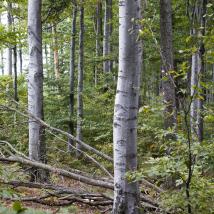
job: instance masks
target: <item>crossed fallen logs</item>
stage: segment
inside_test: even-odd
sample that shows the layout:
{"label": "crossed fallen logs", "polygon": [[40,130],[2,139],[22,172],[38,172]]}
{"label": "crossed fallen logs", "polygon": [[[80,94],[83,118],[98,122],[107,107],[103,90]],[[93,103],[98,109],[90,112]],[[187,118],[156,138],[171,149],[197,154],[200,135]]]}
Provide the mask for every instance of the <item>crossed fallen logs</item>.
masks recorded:
{"label": "crossed fallen logs", "polygon": [[[6,181],[0,180],[0,184],[12,186],[15,188],[21,187],[32,188],[43,190],[46,190],[44,195],[39,196],[14,198],[5,197],[1,198],[4,200],[15,201],[32,202],[50,206],[65,206],[70,205],[74,203],[80,203],[95,207],[112,206],[113,204],[113,198],[105,194],[97,193],[82,192],[73,189],[69,187],[62,186],[58,186],[51,184],[45,184],[28,182],[16,181]],[[26,158],[18,156],[12,156],[8,157],[0,156],[0,162],[4,162],[5,164],[18,163],[24,165],[38,168],[43,169],[55,174],[66,177],[73,180],[84,183],[88,185],[104,188],[108,190],[112,191],[114,187],[113,184],[113,180],[109,179],[107,180],[103,178],[91,177],[79,171],[75,170],[67,170],[59,168],[45,164],[35,161],[30,160]],[[155,210],[159,210],[159,206],[158,202],[146,195],[141,193],[141,203],[144,208]],[[145,182],[145,185],[152,187],[150,183]],[[160,192],[161,190],[154,186],[157,192]]]}

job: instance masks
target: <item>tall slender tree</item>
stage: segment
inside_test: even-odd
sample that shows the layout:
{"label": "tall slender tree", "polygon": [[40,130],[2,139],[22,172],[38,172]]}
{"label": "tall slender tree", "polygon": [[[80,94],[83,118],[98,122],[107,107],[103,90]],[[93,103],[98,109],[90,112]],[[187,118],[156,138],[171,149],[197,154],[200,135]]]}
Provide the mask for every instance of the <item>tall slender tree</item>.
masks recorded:
{"label": "tall slender tree", "polygon": [[160,20],[161,46],[162,71],[162,75],[163,77],[162,82],[163,92],[164,106],[165,104],[164,115],[164,123],[165,129],[172,128],[176,127],[176,119],[177,115],[176,106],[176,101],[175,84],[172,72],[174,70],[173,59],[173,54],[172,33],[172,9],[171,0],[160,0]]}
{"label": "tall slender tree", "polygon": [[[96,10],[96,20],[95,18],[96,24],[95,22],[96,28],[96,57],[97,59],[101,56],[102,52],[101,38],[102,36],[102,1],[100,0],[97,1]],[[95,85],[97,85],[99,69],[100,67],[98,62],[95,67],[95,73],[94,77],[95,81]]]}
{"label": "tall slender tree", "polygon": [[[79,42],[79,50],[78,69],[78,77],[77,96],[77,130],[76,128],[77,134],[77,138],[78,140],[82,140],[82,130],[83,112],[83,78],[84,60],[84,5],[83,7],[84,0],[81,0],[80,5],[80,23]],[[77,144],[77,149],[81,149],[79,148],[81,148],[79,144]],[[78,150],[77,151],[77,157],[79,154]]]}
{"label": "tall slender tree", "polygon": [[196,45],[196,50],[193,54],[192,56],[191,75],[191,93],[192,101],[190,111],[190,122],[192,134],[193,138],[196,135],[200,143],[203,139],[203,114],[205,94],[205,91],[202,86],[204,81],[205,69],[205,63],[204,59],[205,49],[204,43],[202,38],[205,36],[206,18],[206,16],[207,0],[202,0],[204,1],[196,2],[192,7],[192,19],[190,20],[192,23],[191,35],[196,38],[197,38],[198,36],[199,40]]}
{"label": "tall slender tree", "polygon": [[17,67],[17,48],[16,44],[13,48],[13,56],[14,72],[14,78],[13,82],[15,83],[13,83],[14,89],[14,100],[18,101],[19,100],[18,97],[18,83],[17,76],[18,78]]}
{"label": "tall slender tree", "polygon": [[[12,75],[12,47],[9,47],[7,50],[7,71],[9,75]],[[7,3],[7,19],[8,29],[11,30],[12,24],[12,13],[11,15],[12,7],[12,3],[8,2]]]}
{"label": "tall slender tree", "polygon": [[54,61],[54,68],[55,78],[58,79],[59,79],[60,75],[59,59],[59,53],[58,48],[59,50],[58,44],[57,31],[57,27],[56,23],[53,23],[52,31],[53,39],[53,45]]}
{"label": "tall slender tree", "polygon": [[23,71],[23,57],[22,59],[23,56],[22,51],[22,47],[20,46],[18,51],[19,61],[19,71],[21,75]]}
{"label": "tall slender tree", "polygon": [[[41,11],[41,0],[28,0],[28,32],[29,54],[29,60],[28,83],[28,109],[30,113],[41,119],[44,119],[43,106],[43,72],[42,49],[42,34]],[[44,135],[45,130],[43,126],[35,121],[33,118],[30,118],[29,123],[29,159],[39,161],[46,162],[46,151]],[[32,180],[36,181],[38,180],[45,181],[47,174],[43,171],[35,169],[32,173]]]}
{"label": "tall slender tree", "polygon": [[105,8],[104,23],[104,27],[103,44],[103,59],[104,57],[103,70],[105,72],[111,72],[113,64],[112,65],[112,60],[109,59],[112,49],[111,41],[112,27],[112,0],[105,0]]}
{"label": "tall slender tree", "polygon": [[[3,76],[4,74],[4,51],[2,47],[0,51],[1,63],[1,72]],[[0,24],[2,24],[1,13],[0,15]]]}
{"label": "tall slender tree", "polygon": [[4,53],[2,48],[1,50],[1,70],[3,76],[4,74]]}
{"label": "tall slender tree", "polygon": [[126,172],[131,171],[135,171],[137,168],[137,119],[139,95],[142,53],[142,42],[139,40],[138,35],[140,29],[139,22],[141,18],[141,0],[120,0],[119,3],[119,67],[117,87],[114,112],[114,126],[113,130],[114,152],[114,201],[113,214],[122,214],[139,213],[139,190],[137,182],[128,182],[125,176]]}
{"label": "tall slender tree", "polygon": [[[205,94],[205,90],[203,87],[203,83],[205,79],[205,62],[204,58],[205,50],[205,46],[203,40],[203,39],[200,40],[199,49],[199,55],[201,63],[201,67],[200,65],[198,80],[199,78],[198,85],[200,96],[201,98],[198,99],[198,103],[197,126],[198,124],[197,134],[199,142],[202,142],[203,140],[204,125],[203,114],[204,106]],[[200,23],[200,27],[199,34],[200,38],[202,38],[205,36],[206,24],[206,16],[207,4],[207,0],[202,0],[201,7]]]}
{"label": "tall slender tree", "polygon": [[[70,73],[69,84],[70,88],[69,101],[69,133],[74,134],[74,123],[73,119],[74,109],[74,86],[75,68],[75,56],[76,38],[76,27],[77,11],[77,7],[76,3],[73,4],[72,23],[71,38],[70,57]],[[73,140],[69,138],[68,141],[68,150],[71,151],[71,145],[73,144]]]}
{"label": "tall slender tree", "polygon": [[[19,98],[18,100],[18,84],[17,80],[18,82],[17,76],[18,78],[17,63],[17,45],[15,40],[15,43],[12,49],[13,53],[13,72],[14,70],[13,76],[13,80],[14,96],[14,100],[18,102]],[[11,14],[12,23],[13,31],[14,33],[16,30],[15,23],[15,19],[13,15]]]}

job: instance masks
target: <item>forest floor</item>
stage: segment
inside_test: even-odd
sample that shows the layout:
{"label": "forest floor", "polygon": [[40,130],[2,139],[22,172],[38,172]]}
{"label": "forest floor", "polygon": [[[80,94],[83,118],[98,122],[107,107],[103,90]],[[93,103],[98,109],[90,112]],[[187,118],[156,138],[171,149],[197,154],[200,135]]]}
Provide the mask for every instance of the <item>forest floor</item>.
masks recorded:
{"label": "forest floor", "polygon": [[[103,213],[108,214],[111,210],[111,206],[105,207],[94,207],[80,203],[76,203],[76,202],[70,205],[61,207],[44,205],[38,203],[30,202],[23,202],[21,203],[24,208],[27,208],[39,210],[47,212],[49,214],[99,214]],[[59,182],[59,179],[56,184],[66,187],[70,189],[81,191],[86,191],[92,193],[96,192],[97,193],[104,193],[103,189],[90,186],[84,184],[79,182],[64,178],[61,178]],[[40,190],[32,188],[21,187],[17,187],[16,190],[18,193],[24,197],[34,197],[38,196],[38,197],[44,194],[44,190]],[[0,201],[0,205],[10,208],[12,207],[14,202],[10,201]],[[105,190],[104,189],[105,193],[109,194],[109,192]],[[5,213],[0,213],[0,214],[4,214]]]}

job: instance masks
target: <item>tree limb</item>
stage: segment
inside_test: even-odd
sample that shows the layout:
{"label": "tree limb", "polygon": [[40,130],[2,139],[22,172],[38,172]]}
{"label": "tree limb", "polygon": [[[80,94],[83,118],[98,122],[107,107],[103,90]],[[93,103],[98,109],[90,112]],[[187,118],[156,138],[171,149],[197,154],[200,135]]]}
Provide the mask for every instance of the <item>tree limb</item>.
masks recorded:
{"label": "tree limb", "polygon": [[93,186],[97,186],[109,189],[113,189],[113,183],[108,182],[92,178],[85,176],[72,172],[62,169],[58,168],[45,164],[35,161],[16,156],[13,156],[8,158],[2,157],[0,157],[0,161],[5,162],[17,162],[24,165],[27,165],[42,169],[46,170],[50,172],[58,174],[62,176],[66,177],[82,182]]}

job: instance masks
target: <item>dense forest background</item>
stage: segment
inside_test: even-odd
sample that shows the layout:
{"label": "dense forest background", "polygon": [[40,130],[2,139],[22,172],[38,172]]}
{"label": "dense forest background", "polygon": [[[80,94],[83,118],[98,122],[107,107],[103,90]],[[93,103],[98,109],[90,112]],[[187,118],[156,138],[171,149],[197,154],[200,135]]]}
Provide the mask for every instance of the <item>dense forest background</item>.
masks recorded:
{"label": "dense forest background", "polygon": [[[0,162],[0,196],[2,205],[0,213],[111,213],[113,201],[113,129],[115,134],[115,123],[113,128],[115,97],[118,93],[119,47],[126,43],[119,32],[119,9],[124,1],[100,0],[43,0],[41,9],[43,81],[40,87],[43,99],[39,100],[36,96],[29,98],[29,81],[34,68],[28,67],[30,59],[29,48],[32,44],[29,38],[29,4],[34,0],[0,0]],[[124,171],[127,182],[138,182],[141,195],[139,213],[186,213],[203,214],[214,213],[214,190],[213,186],[214,166],[214,6],[213,0],[149,0],[140,1],[142,18],[135,24],[140,26],[136,40],[143,46],[140,82],[137,133],[137,169]],[[28,151],[35,135],[29,134],[30,126],[34,131],[36,123],[43,127],[42,139],[45,143],[45,149]],[[33,102],[42,103],[44,116],[38,117],[29,107]],[[37,159],[36,154],[42,155]],[[132,35],[132,28],[128,32]]]}

